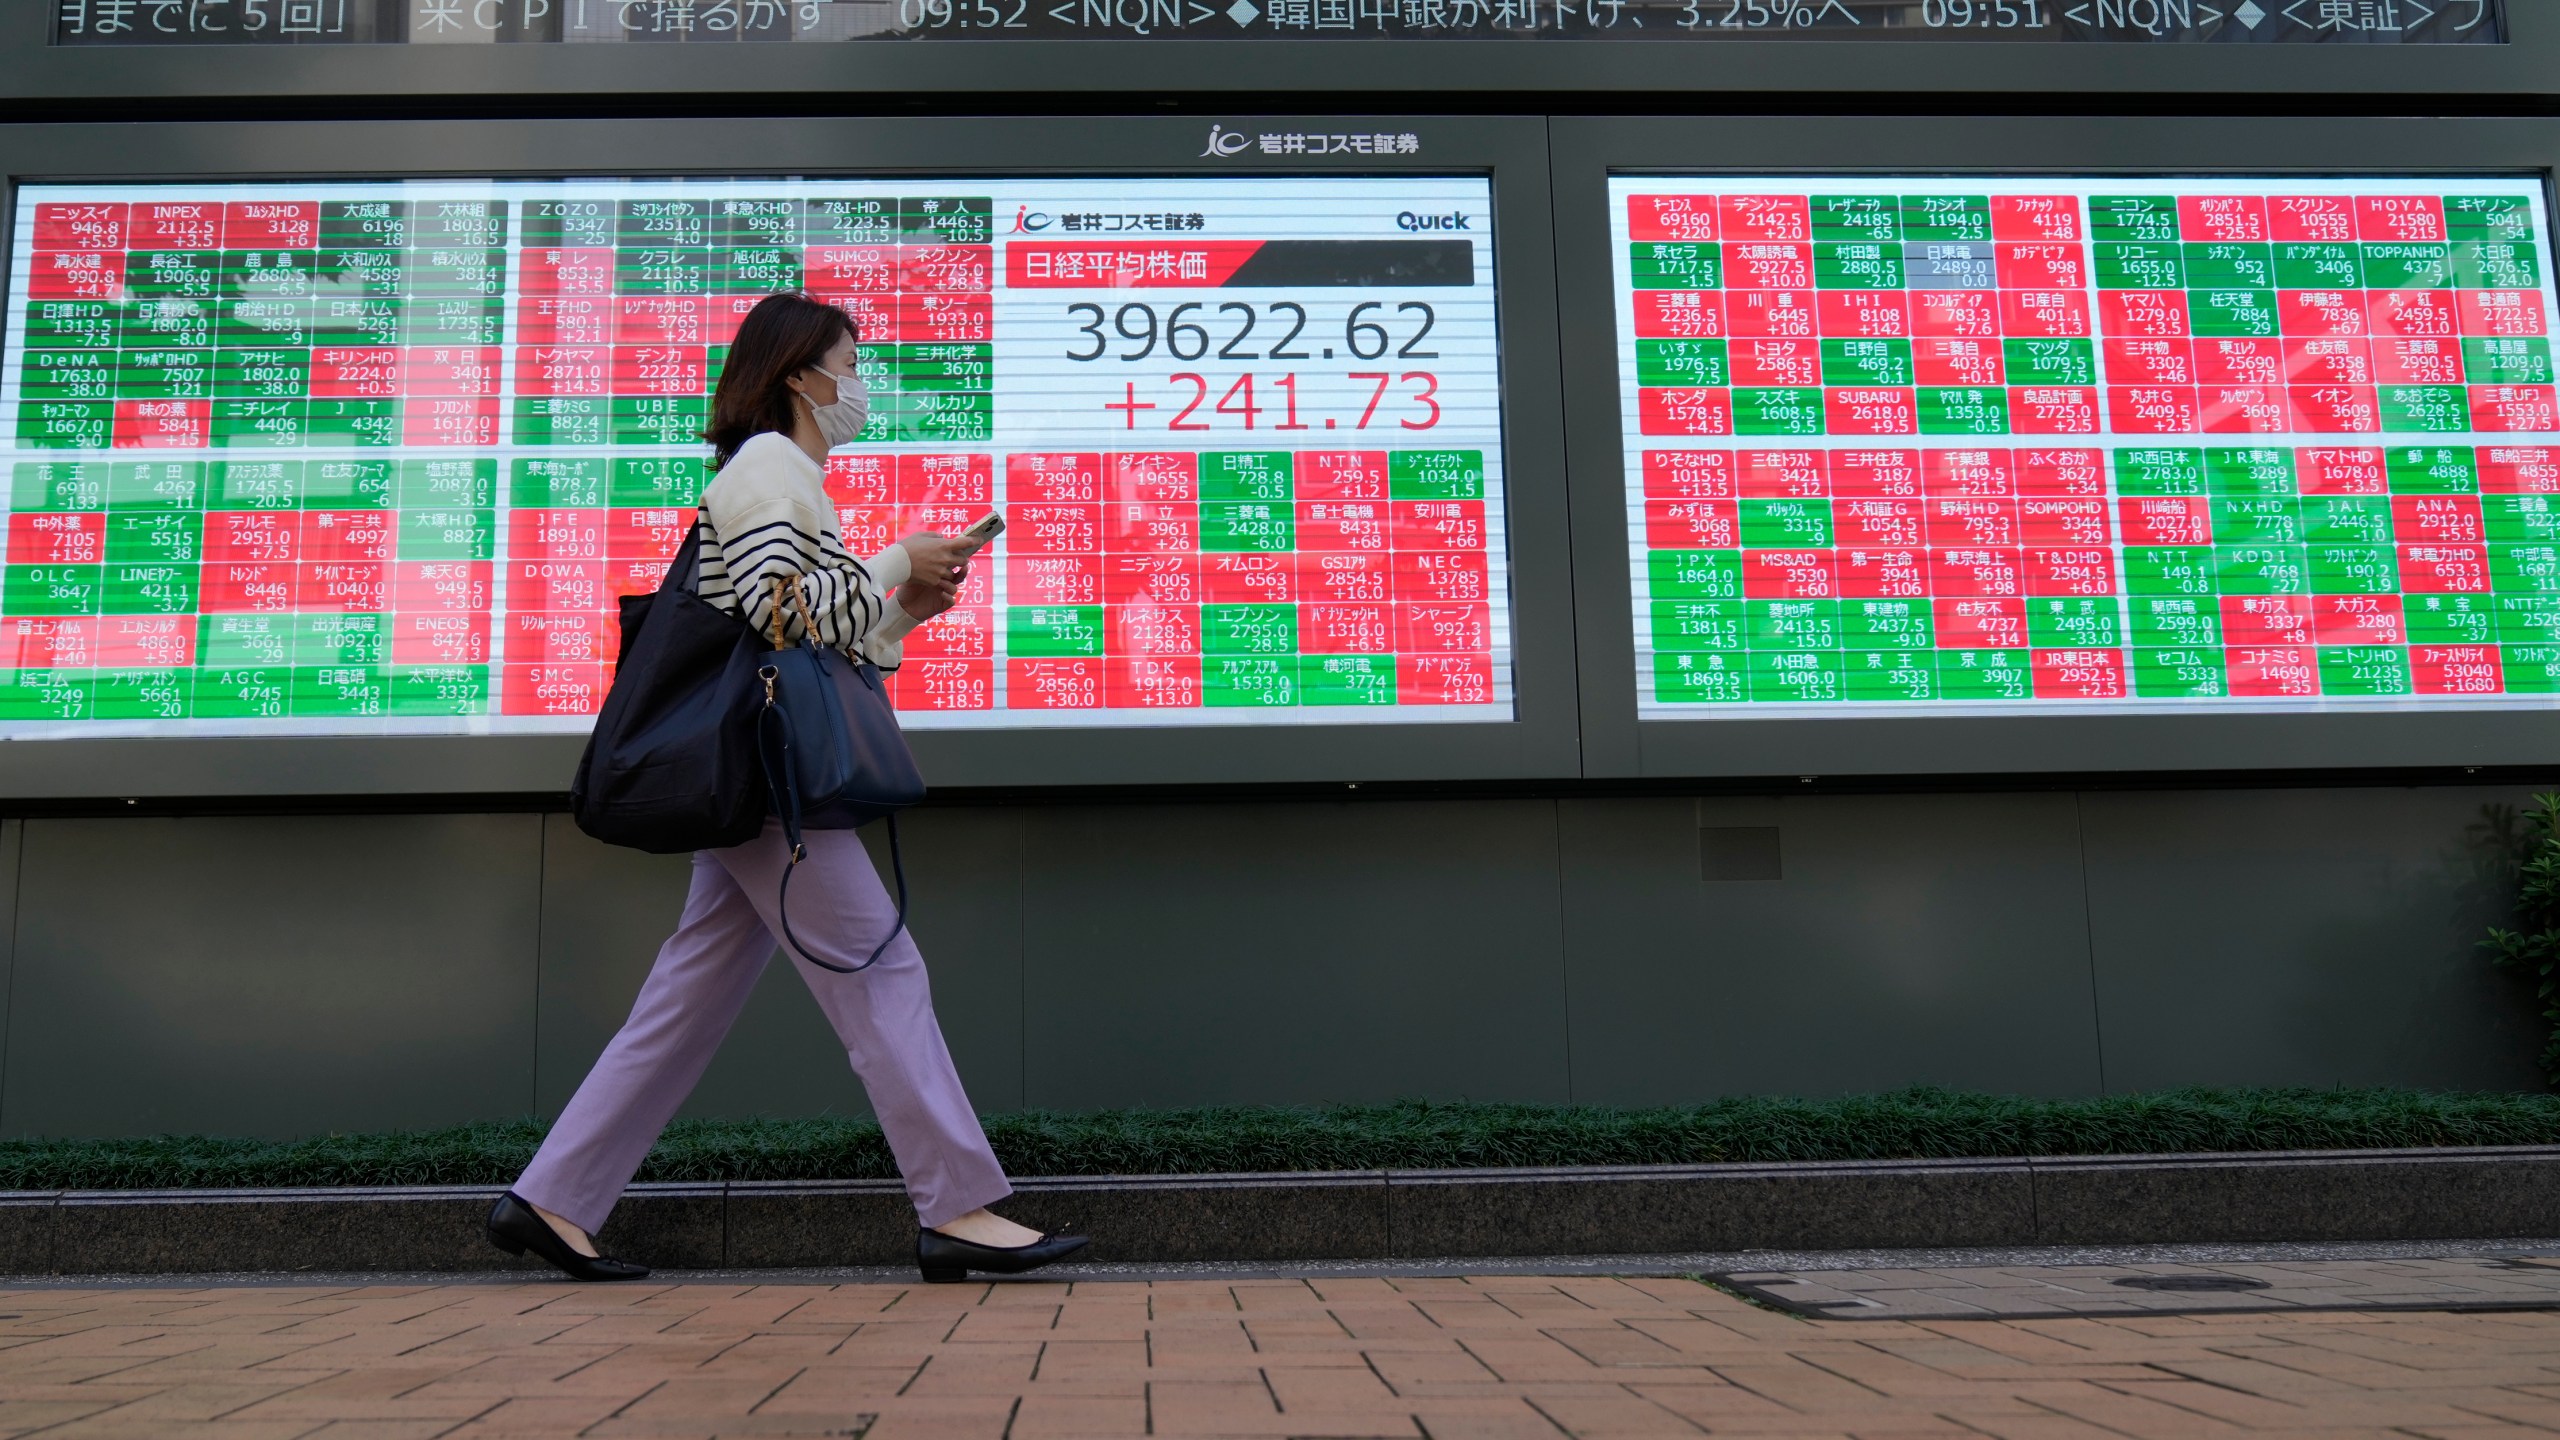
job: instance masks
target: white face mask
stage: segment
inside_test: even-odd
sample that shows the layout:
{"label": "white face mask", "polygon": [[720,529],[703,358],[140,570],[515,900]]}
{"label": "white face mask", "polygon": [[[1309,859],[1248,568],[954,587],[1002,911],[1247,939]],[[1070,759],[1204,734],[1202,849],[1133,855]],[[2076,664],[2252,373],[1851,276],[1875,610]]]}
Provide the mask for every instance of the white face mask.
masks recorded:
{"label": "white face mask", "polygon": [[866,426],[868,414],[867,390],[858,375],[839,375],[820,366],[812,366],[836,382],[838,396],[832,403],[820,405],[804,394],[802,398],[809,404],[811,413],[824,440],[831,449],[853,442]]}

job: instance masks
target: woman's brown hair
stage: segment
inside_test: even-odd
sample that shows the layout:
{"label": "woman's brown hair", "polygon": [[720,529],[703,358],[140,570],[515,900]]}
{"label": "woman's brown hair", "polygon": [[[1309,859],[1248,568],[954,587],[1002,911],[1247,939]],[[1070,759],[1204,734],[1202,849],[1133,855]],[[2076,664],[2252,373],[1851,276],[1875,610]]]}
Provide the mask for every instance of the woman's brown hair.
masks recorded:
{"label": "woman's brown hair", "polygon": [[724,465],[749,438],[765,430],[789,434],[796,426],[795,393],[783,382],[804,369],[818,366],[826,351],[847,334],[859,340],[859,330],[846,311],[801,292],[780,292],[762,299],[743,318],[732,340],[711,402],[709,423],[703,438],[715,447],[714,470]]}

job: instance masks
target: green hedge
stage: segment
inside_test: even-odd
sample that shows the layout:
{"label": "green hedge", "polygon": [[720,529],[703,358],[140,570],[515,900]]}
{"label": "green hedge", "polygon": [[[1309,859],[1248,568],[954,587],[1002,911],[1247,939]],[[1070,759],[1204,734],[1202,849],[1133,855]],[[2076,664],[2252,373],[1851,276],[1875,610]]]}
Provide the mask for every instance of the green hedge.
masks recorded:
{"label": "green hedge", "polygon": [[[1689,1163],[2560,1144],[2560,1096],[2357,1090],[2191,1089],[2096,1099],[2038,1100],[1918,1088],[1889,1094],[1820,1099],[1738,1098],[1691,1107],[1652,1109],[1408,1102],[1374,1106],[1009,1114],[986,1119],[986,1130],[1008,1170],[1017,1175],[1134,1174]],[[508,1183],[529,1160],[544,1126],[522,1120],[407,1133],[340,1135],[286,1142],[201,1137],[0,1141],[0,1189],[72,1189]],[[888,1178],[897,1172],[876,1125],[860,1120],[681,1121],[669,1129],[639,1174],[644,1181]]]}

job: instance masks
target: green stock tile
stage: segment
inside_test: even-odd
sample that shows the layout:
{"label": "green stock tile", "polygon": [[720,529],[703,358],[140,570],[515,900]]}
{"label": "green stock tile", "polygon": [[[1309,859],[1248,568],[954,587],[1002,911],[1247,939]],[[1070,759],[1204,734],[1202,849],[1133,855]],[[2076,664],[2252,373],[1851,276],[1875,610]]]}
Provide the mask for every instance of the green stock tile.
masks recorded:
{"label": "green stock tile", "polygon": [[2132,448],[2116,450],[2113,455],[2117,492],[2130,496],[2202,496],[2209,492],[2208,474],[2202,450],[2178,448]]}
{"label": "green stock tile", "polygon": [[314,400],[309,403],[308,433],[311,445],[392,446],[400,443],[402,436],[402,401],[385,399],[356,399],[348,400]]}
{"label": "green stock tile", "polygon": [[379,716],[389,713],[390,678],[384,667],[369,665],[293,666],[288,673],[288,708],[292,715],[307,717],[346,717]]}
{"label": "green stock tile", "polygon": [[2453,284],[2449,245],[2429,243],[2393,243],[2389,244],[2366,244],[2361,247],[2362,267],[2365,287],[2377,290],[2425,290],[2449,288]]}
{"label": "green stock tile", "polygon": [[41,721],[65,721],[85,719],[91,715],[94,690],[93,673],[85,670],[0,670],[0,720]]}
{"label": "green stock tile", "polygon": [[2222,242],[2188,242],[2182,249],[2188,285],[2212,289],[2271,289],[2277,284],[2271,247],[2265,244]]}
{"label": "green stock tile", "polygon": [[1796,548],[1827,547],[1833,543],[1833,523],[1829,500],[1745,499],[1738,502],[1740,540],[1746,548]]}
{"label": "green stock tile", "polygon": [[[2495,639],[2507,643],[2560,644],[2560,597],[2517,595],[2497,596],[2491,608],[2496,618]],[[2467,600],[2478,597],[2459,597]]]}
{"label": "green stock tile", "polygon": [[22,395],[31,400],[110,400],[115,395],[120,359],[113,349],[73,349],[31,348],[23,354],[19,368]]}
{"label": "green stock tile", "polygon": [[612,434],[611,402],[602,397],[532,397],[515,399],[513,410],[515,442],[524,445],[603,445]]}
{"label": "green stock tile", "polygon": [[2391,491],[2397,495],[2478,494],[2478,481],[2473,451],[2467,447],[2428,447],[2396,446],[2385,451]]}
{"label": "green stock tile", "polygon": [[296,666],[320,666],[379,665],[391,660],[391,619],[380,614],[305,614],[279,618],[289,620],[290,658]]}
{"label": "green stock tile", "polygon": [[112,511],[195,511],[204,508],[206,495],[204,462],[171,460],[113,461],[109,471],[108,508]]}
{"label": "green stock tile", "polygon": [[224,449],[277,449],[302,448],[310,443],[309,403],[302,400],[266,400],[216,399],[211,404],[209,432],[212,445]]}
{"label": "green stock tile", "polygon": [[698,504],[712,474],[706,461],[698,456],[618,456],[610,461],[611,471],[606,503],[616,508],[653,508],[690,507]]}
{"label": "green stock tile", "polygon": [[1814,247],[1816,286],[1827,289],[1900,290],[1906,285],[1904,247],[1898,243],[1853,242],[1818,242]]}
{"label": "green stock tile", "polygon": [[2007,700],[2032,698],[2031,651],[2022,650],[1947,649],[1937,652],[1937,668],[1941,697],[1950,700]]}
{"label": "green stock tile", "polygon": [[394,303],[406,288],[406,252],[380,249],[335,248],[319,251],[317,266],[319,281],[337,304],[337,297],[367,297]]}
{"label": "green stock tile", "polygon": [[1680,653],[1654,656],[1655,698],[1665,703],[1738,703],[1752,699],[1747,657],[1738,656]]}
{"label": "green stock tile", "polygon": [[1293,654],[1299,649],[1295,606],[1285,605],[1254,605],[1218,604],[1202,606],[1200,628],[1203,654],[1272,655]]}
{"label": "green stock tile", "polygon": [[2560,645],[2512,645],[2502,647],[2501,656],[2504,692],[2510,694],[2560,694]]}
{"label": "green stock tile", "polygon": [[2303,538],[2310,543],[2388,545],[2395,537],[2389,496],[2314,496],[2298,501],[2303,524]]}
{"label": "green stock tile", "polygon": [[2303,539],[2301,518],[2295,500],[2279,497],[2238,498],[2218,496],[2211,501],[2212,533],[2215,544],[2299,543]]}
{"label": "green stock tile", "polygon": [[2093,341],[2082,339],[2010,339],[2002,342],[2007,383],[2014,385],[2051,385],[2088,386],[2098,383]]}
{"label": "green stock tile", "polygon": [[1640,386],[1722,386],[1728,384],[1730,373],[1725,339],[1638,339],[1635,343],[1637,351],[1638,381]]}
{"label": "green stock tile", "polygon": [[617,295],[702,295],[710,293],[710,252],[706,249],[685,249],[641,243],[617,247],[614,271]]}
{"label": "green stock tile", "polygon": [[2378,388],[2379,413],[2382,430],[2389,433],[2457,433],[2471,428],[2466,391],[2461,386],[2385,385]]}
{"label": "green stock tile", "polygon": [[2323,696],[2383,696],[2411,694],[2412,687],[2407,650],[2401,646],[2324,646],[2317,651]]}
{"label": "green stock tile", "polygon": [[1304,706],[1392,706],[1396,700],[1396,672],[1392,657],[1365,655],[1302,656],[1299,668],[1299,703]]}
{"label": "green stock tile", "polygon": [[399,511],[396,557],[402,561],[431,560],[488,560],[494,558],[497,527],[494,509],[442,508]]}
{"label": "green stock tile", "polygon": [[801,200],[789,197],[741,198],[716,200],[711,213],[709,234],[714,243],[742,244],[797,248],[801,245]]}
{"label": "green stock tile", "polygon": [[235,667],[204,667],[196,670],[193,709],[197,718],[280,718],[289,715],[293,689],[293,669],[283,666]]}
{"label": "green stock tile", "polygon": [[1301,704],[1300,661],[1296,656],[1249,656],[1217,655],[1203,657],[1203,703],[1210,707],[1286,707]]}
{"label": "green stock tile", "polygon": [[68,616],[101,614],[104,586],[104,566],[95,564],[81,565],[8,565],[0,568],[0,609],[12,616]]}
{"label": "green stock tile", "polygon": [[185,349],[208,348],[212,345],[215,308],[211,301],[192,298],[162,297],[137,299],[128,311],[122,328],[121,345],[128,349],[155,347]]}
{"label": "green stock tile", "polygon": [[975,393],[951,394],[902,394],[896,418],[896,437],[903,441],[922,443],[984,442],[992,437],[992,404],[990,395]]}
{"label": "green stock tile", "polygon": [[19,405],[16,435],[22,447],[34,449],[107,449],[113,432],[113,401],[53,401],[27,400]]}
{"label": "green stock tile", "polygon": [[102,569],[101,613],[116,615],[180,615],[194,613],[199,603],[199,567],[195,564],[109,564]]}
{"label": "green stock tile", "polygon": [[1934,647],[1934,625],[1929,601],[1915,599],[1868,599],[1839,602],[1844,646],[1852,651],[1928,650]]}
{"label": "green stock tile", "polygon": [[122,306],[103,300],[35,300],[28,304],[25,343],[32,348],[94,349],[112,351],[118,342],[122,318]]}
{"label": "green stock tile", "polygon": [[2188,298],[2192,330],[2197,337],[2271,337],[2278,333],[2277,300],[2274,291],[2241,289],[2191,290]]}
{"label": "green stock tile", "polygon": [[1990,201],[1987,195],[1953,196],[1901,196],[1901,226],[1905,240],[1916,242],[1978,242],[1992,239]]}
{"label": "green stock tile", "polygon": [[2457,240],[2493,240],[2529,243],[2534,234],[2530,202],[2519,196],[2477,196],[2447,195],[2445,201],[2449,233]]}
{"label": "green stock tile", "polygon": [[[359,246],[396,250],[410,242],[409,204],[405,201],[383,200],[323,202],[320,213],[318,237],[323,248]],[[563,242],[555,238],[542,243],[557,245]]]}
{"label": "green stock tile", "polygon": [[901,235],[906,243],[987,244],[993,231],[991,201],[985,197],[900,197],[897,214]]}
{"label": "green stock tile", "polygon": [[2560,547],[2547,543],[2492,543],[2487,546],[2492,587],[2499,595],[2545,596],[2560,595]]}
{"label": "green stock tile", "polygon": [[295,660],[295,616],[284,614],[220,614],[200,616],[196,664],[208,668],[257,668],[289,665]]}
{"label": "green stock tile", "polygon": [[303,503],[306,508],[318,510],[380,509],[392,506],[398,463],[387,459],[308,460],[303,473]]}
{"label": "green stock tile", "polygon": [[1257,502],[1202,503],[1199,507],[1199,545],[1203,552],[1285,552],[1294,548],[1294,517],[1289,505]]}
{"label": "green stock tile", "polygon": [[2501,614],[2492,597],[2472,595],[2412,595],[2404,598],[2404,615],[2408,638],[2412,643],[2446,645],[2485,644],[2512,637],[2501,635]]}
{"label": "green stock tile", "polygon": [[399,461],[394,491],[394,503],[401,508],[486,508],[496,504],[498,462],[493,458],[413,458]]}
{"label": "green stock tile", "polygon": [[307,298],[245,298],[217,301],[213,312],[212,337],[218,349],[265,350],[306,350],[319,340],[318,322],[325,307]]}
{"label": "green stock tile", "polygon": [[992,344],[951,344],[912,344],[896,346],[896,370],[898,387],[904,390],[985,391],[991,388],[993,375]]}
{"label": "green stock tile", "polygon": [[105,511],[108,490],[109,462],[96,460],[39,460],[17,462],[12,466],[9,506],[10,511]]}
{"label": "green stock tile", "polygon": [[409,207],[410,244],[418,250],[504,246],[508,235],[507,201],[420,200]]}
{"label": "green stock tile", "polygon": [[1640,290],[1713,290],[1723,288],[1723,265],[1720,246],[1712,243],[1674,243],[1640,242],[1629,245],[1631,287]]}
{"label": "green stock tile", "polygon": [[1941,698],[1938,671],[1933,654],[1908,650],[1852,650],[1845,652],[1844,677],[1847,698],[1852,701],[1923,701]]}
{"label": "green stock tile", "polygon": [[2132,651],[2132,680],[2134,696],[2145,699],[2190,699],[2220,697],[2228,691],[2224,651],[2216,647],[2181,647],[2153,649],[2137,648]]}
{"label": "green stock tile", "polygon": [[100,719],[185,719],[193,714],[194,672],[181,668],[102,669],[95,672],[93,694],[94,713]]}
{"label": "green stock tile", "polygon": [[2122,616],[2116,598],[2111,597],[2036,597],[2026,601],[2030,643],[2037,648],[2117,648],[2123,644]]}
{"label": "green stock tile", "polygon": [[209,349],[129,349],[120,353],[114,393],[118,400],[151,399],[210,399],[214,352]]}
{"label": "green stock tile", "polygon": [[2305,547],[2312,593],[2328,595],[2380,595],[2397,593],[2400,586],[2395,548],[2388,544],[2315,544]]}
{"label": "green stock tile", "polygon": [[2490,495],[2481,497],[2486,538],[2492,541],[2528,543],[2560,541],[2560,501],[2545,495]]}
{"label": "green stock tile", "polygon": [[2542,271],[2536,247],[2528,242],[2489,240],[2460,241],[2452,247],[2451,265],[2455,284],[2462,288],[2530,289],[2541,285]]}
{"label": "green stock tile", "polygon": [[2131,614],[2132,644],[2138,648],[2211,648],[2220,646],[2223,635],[2218,604],[2214,597],[2135,595],[2127,600]]}
{"label": "green stock tile", "polygon": [[612,464],[603,457],[519,457],[509,463],[508,502],[513,507],[540,508],[603,508],[610,503]]}
{"label": "green stock tile", "polygon": [[2473,383],[2508,384],[2551,384],[2555,375],[2549,340],[2541,337],[2466,338],[2463,343],[2466,378]]}
{"label": "green stock tile", "polygon": [[2275,288],[2291,290],[2343,290],[2364,288],[2364,256],[2358,245],[2341,243],[2285,242],[2274,245]]}
{"label": "green stock tile", "polygon": [[1647,555],[1648,593],[1657,600],[1678,599],[1738,599],[1742,594],[1742,560],[1739,550],[1655,550]]}
{"label": "green stock tile", "polygon": [[1826,386],[1906,386],[1913,383],[1913,358],[1911,342],[1904,340],[1872,339],[1827,339],[1820,342],[1822,380]]}
{"label": "green stock tile", "polygon": [[710,250],[707,280],[710,293],[726,295],[761,295],[800,288],[801,281],[801,256],[796,244],[790,250],[768,245],[740,245]]}
{"label": "green stock tile", "polygon": [[1921,387],[1917,390],[1917,417],[1921,435],[1987,436],[2008,434],[2010,425],[2006,390],[1994,387]]}
{"label": "green stock tile", "polygon": [[219,251],[174,251],[134,252],[128,256],[124,280],[127,290],[137,298],[211,300],[220,290],[221,256]]}
{"label": "green stock tile", "polygon": [[403,306],[400,341],[409,346],[482,346],[498,344],[504,338],[505,318],[502,298],[473,296],[415,300]]}
{"label": "green stock tile", "polygon": [[810,245],[853,245],[894,243],[899,237],[899,219],[895,199],[860,198],[806,201],[803,214],[804,242]]}
{"label": "green stock tile", "polygon": [[1390,497],[1397,500],[1463,500],[1484,499],[1486,464],[1482,450],[1396,450],[1388,453]]}
{"label": "green stock tile", "polygon": [[2123,551],[2128,592],[2135,595],[2179,596],[2210,595],[2218,593],[2214,552],[2211,546],[2126,546]]}
{"label": "green stock tile", "polygon": [[489,679],[487,666],[395,666],[390,669],[389,707],[393,715],[467,715],[485,713],[488,709]]}
{"label": "green stock tile", "polygon": [[1810,197],[1813,238],[1817,241],[1848,241],[1885,242],[1903,239],[1901,213],[1897,197],[1885,195],[1817,195]]}
{"label": "green stock tile", "polygon": [[2203,452],[2208,491],[2213,496],[2250,497],[2296,496],[2299,489],[2293,454],[2289,449],[2272,447],[2212,447]]}
{"label": "green stock tile", "polygon": [[2092,247],[2095,270],[2101,289],[2183,289],[2187,283],[2184,255],[2178,243],[2101,242]]}
{"label": "green stock tile", "polygon": [[[502,296],[507,257],[504,250],[411,252],[404,260],[402,281],[408,296],[414,301],[420,298],[442,296]],[[627,290],[623,293],[650,293],[643,290]]]}
{"label": "green stock tile", "polygon": [[[696,445],[707,418],[707,400],[699,397],[641,396],[615,396],[610,403],[610,441],[617,444]],[[882,412],[874,405],[875,418]]]}
{"label": "green stock tile", "polygon": [[1657,652],[1698,651],[1741,651],[1747,648],[1748,620],[1742,602],[1735,600],[1656,600],[1651,603],[1651,644]]}
{"label": "green stock tile", "polygon": [[2174,195],[2145,196],[2092,196],[2089,201],[2093,239],[2104,242],[2174,242],[2180,238],[2178,200]]}
{"label": "green stock tile", "polygon": [[192,563],[202,556],[203,511],[127,511],[110,514],[106,527],[103,558],[110,565],[121,563],[146,564]]}
{"label": "green stock tile", "polygon": [[2217,546],[2214,561],[2216,588],[2223,595],[2310,594],[2309,559],[2304,546],[2297,544],[2258,544],[2231,547]]}
{"label": "green stock tile", "polygon": [[1751,387],[1734,389],[1730,392],[1736,434],[1746,436],[1809,436],[1824,433],[1823,392],[1817,388],[1773,388]]}
{"label": "green stock tile", "polygon": [[1006,624],[1007,654],[1022,657],[1100,656],[1103,652],[1104,609],[1100,606],[1052,606],[1014,606],[1008,610]]}
{"label": "green stock tile", "polygon": [[1845,657],[1838,652],[1788,651],[1756,651],[1745,657],[1748,677],[1748,698],[1754,702],[1785,702],[1806,703],[1842,700]]}
{"label": "green stock tile", "polygon": [[1208,452],[1198,456],[1199,497],[1202,501],[1225,502],[1289,502],[1293,497],[1293,456],[1287,451],[1260,452]]}
{"label": "green stock tile", "polygon": [[1752,600],[1743,603],[1748,645],[1751,650],[1837,651],[1842,643],[1841,602],[1834,600]]}

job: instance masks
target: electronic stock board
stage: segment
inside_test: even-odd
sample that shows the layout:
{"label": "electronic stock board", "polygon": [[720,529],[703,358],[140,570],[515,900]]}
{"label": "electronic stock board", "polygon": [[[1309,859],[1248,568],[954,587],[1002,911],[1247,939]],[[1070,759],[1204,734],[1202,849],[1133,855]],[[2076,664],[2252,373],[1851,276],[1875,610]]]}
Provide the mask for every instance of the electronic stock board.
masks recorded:
{"label": "electronic stock board", "polygon": [[1725,177],[1663,174],[1609,180],[1625,504],[1640,718],[2523,708],[2560,704],[2560,417],[2554,417],[2552,229],[2539,179]]}
{"label": "electronic stock board", "polygon": [[826,467],[846,543],[864,554],[915,528],[955,531],[995,507],[1011,525],[951,611],[910,637],[894,696],[913,729],[1503,722],[1514,714],[1489,184],[1483,178],[1073,180],[608,180],[26,185],[18,190],[0,406],[8,470],[6,568],[0,582],[0,737],[578,733],[610,683],[617,597],[656,586],[710,477],[699,435],[726,341],[743,311],[771,291],[803,286],[855,315],[873,424]]}

